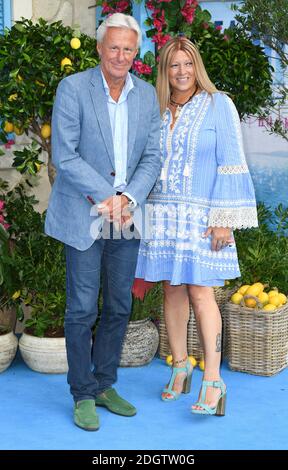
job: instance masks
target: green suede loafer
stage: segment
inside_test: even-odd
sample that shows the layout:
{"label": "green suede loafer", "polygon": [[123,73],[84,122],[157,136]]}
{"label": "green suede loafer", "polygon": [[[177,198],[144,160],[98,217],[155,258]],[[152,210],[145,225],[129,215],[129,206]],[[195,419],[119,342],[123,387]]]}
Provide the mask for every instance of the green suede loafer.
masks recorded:
{"label": "green suede loafer", "polygon": [[95,402],[96,406],[104,406],[110,411],[116,414],[129,417],[135,415],[137,411],[135,407],[125,400],[118,395],[115,389],[109,388],[96,397]]}
{"label": "green suede loafer", "polygon": [[96,412],[95,405],[95,401],[92,399],[85,399],[87,400],[82,400],[75,403],[74,412],[74,423],[79,427],[85,430],[90,431],[94,431],[98,430],[100,426],[99,422],[99,418]]}

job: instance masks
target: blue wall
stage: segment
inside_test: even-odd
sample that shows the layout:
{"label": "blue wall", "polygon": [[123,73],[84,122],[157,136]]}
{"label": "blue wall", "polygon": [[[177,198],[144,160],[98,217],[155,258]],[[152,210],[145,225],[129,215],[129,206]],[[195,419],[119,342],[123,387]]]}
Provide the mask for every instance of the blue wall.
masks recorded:
{"label": "blue wall", "polygon": [[9,0],[0,0],[0,34],[4,34],[3,33],[5,27],[10,27],[11,25],[11,1]]}

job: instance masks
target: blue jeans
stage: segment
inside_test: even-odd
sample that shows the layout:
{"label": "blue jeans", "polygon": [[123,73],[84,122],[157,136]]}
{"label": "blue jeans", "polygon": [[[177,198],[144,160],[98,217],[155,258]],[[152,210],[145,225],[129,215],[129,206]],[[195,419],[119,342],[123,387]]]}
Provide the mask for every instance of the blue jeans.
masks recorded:
{"label": "blue jeans", "polygon": [[[69,369],[67,378],[74,400],[93,399],[117,380],[117,369],[120,359],[123,339],[131,311],[131,288],[134,280],[139,244],[139,240],[133,238],[129,240],[122,238],[118,239],[97,239],[90,248],[83,252],[65,244],[66,256],[66,277],[67,305],[65,319],[65,334]],[[98,313],[98,300],[101,270],[103,281],[103,305],[100,321],[92,349],[92,335],[91,330],[95,323]]]}

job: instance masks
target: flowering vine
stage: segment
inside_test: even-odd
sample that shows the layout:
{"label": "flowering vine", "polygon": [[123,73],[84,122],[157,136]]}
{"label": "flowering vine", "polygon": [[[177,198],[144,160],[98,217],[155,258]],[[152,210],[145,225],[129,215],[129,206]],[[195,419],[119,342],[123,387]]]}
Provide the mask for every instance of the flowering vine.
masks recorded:
{"label": "flowering vine", "polygon": [[121,0],[119,1],[115,0],[117,1],[111,0],[113,1],[103,1],[97,2],[97,6],[101,6],[102,8],[102,15],[107,15],[115,13],[120,13],[131,14],[132,12],[132,8],[131,1]]}

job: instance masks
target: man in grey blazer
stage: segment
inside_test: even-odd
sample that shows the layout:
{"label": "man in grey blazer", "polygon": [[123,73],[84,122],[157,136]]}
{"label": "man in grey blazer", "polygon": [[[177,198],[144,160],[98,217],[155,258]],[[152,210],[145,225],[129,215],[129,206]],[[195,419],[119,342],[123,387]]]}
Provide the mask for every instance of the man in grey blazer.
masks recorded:
{"label": "man in grey blazer", "polygon": [[[131,289],[135,272],[140,237],[131,236],[133,217],[131,209],[142,207],[155,182],[160,169],[159,144],[160,115],[155,91],[152,86],[128,73],[141,43],[141,30],[133,17],[117,13],[107,18],[97,30],[97,47],[101,60],[101,66],[64,78],[59,85],[53,109],[52,128],[52,155],[57,174],[50,198],[45,225],[46,234],[65,243],[67,279],[66,285],[67,299],[65,322],[65,333],[69,368],[68,381],[75,402],[74,411],[74,423],[85,430],[96,430],[100,427],[95,405],[104,406],[113,412],[125,416],[133,416],[136,412],[135,407],[119,396],[112,385],[116,380],[122,342],[131,310]],[[100,321],[92,349],[91,331],[98,315],[97,307],[100,281],[102,273],[103,305]]]}

